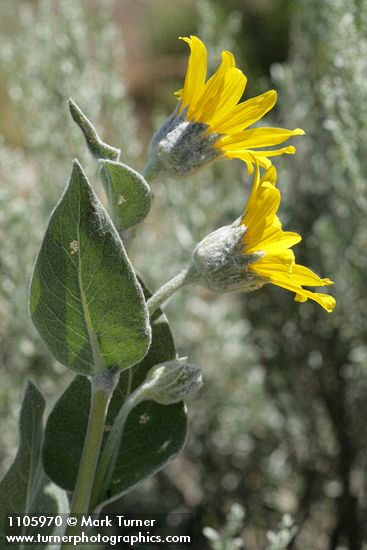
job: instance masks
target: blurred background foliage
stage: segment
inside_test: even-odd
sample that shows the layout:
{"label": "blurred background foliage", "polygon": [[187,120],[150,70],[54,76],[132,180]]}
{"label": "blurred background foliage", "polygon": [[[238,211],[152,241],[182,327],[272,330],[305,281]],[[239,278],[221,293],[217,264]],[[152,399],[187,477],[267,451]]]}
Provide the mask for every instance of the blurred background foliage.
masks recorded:
{"label": "blurred background foliage", "polygon": [[[367,0],[297,0],[177,0],[171,3],[164,0],[3,0],[0,5],[0,135],[0,360],[1,364],[0,411],[2,420],[1,463],[4,470],[15,451],[18,405],[24,381],[29,375],[38,382],[51,404],[71,376],[51,359],[31,325],[27,311],[27,292],[31,270],[49,215],[66,182],[72,157],[79,157],[91,178],[97,183],[95,166],[86,154],[82,138],[66,111],[66,99],[71,95],[92,120],[105,140],[123,148],[123,160],[141,170],[152,131],[175,107],[173,92],[181,86],[187,64],[187,48],[176,37],[196,32],[209,45],[211,69],[215,68],[223,48],[232,50],[249,78],[247,97],[274,87],[279,91],[279,101],[270,121],[284,127],[304,127],[307,136],[297,140],[297,156],[276,159],[279,185],[284,197],[280,214],[286,228],[300,232],[305,238],[296,251],[300,262],[335,280],[336,311],[329,316],[314,303],[297,304],[283,289],[268,287],[252,294],[216,296],[201,288],[182,290],[166,308],[181,353],[202,366],[205,380],[203,391],[189,404],[190,436],[184,453],[159,474],[115,504],[119,511],[189,511],[195,514],[198,548],[243,548],[254,549],[367,549],[367,415],[366,336],[367,200],[366,187],[367,101]],[[130,253],[135,264],[152,288],[157,288],[184,265],[198,238],[238,217],[252,183],[241,163],[224,161],[204,170],[191,180],[154,182],[155,204]],[[205,526],[205,539],[199,536]]]}

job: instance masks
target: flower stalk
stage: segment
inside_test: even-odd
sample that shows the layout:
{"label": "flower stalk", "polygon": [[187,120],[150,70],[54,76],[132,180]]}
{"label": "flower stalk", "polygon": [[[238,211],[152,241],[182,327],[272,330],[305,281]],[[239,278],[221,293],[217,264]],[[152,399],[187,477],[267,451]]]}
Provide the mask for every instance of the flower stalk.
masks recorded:
{"label": "flower stalk", "polygon": [[191,269],[187,268],[183,270],[162,286],[147,302],[148,311],[150,316],[167,300],[179,289],[185,285],[193,283],[196,278],[195,275]]}

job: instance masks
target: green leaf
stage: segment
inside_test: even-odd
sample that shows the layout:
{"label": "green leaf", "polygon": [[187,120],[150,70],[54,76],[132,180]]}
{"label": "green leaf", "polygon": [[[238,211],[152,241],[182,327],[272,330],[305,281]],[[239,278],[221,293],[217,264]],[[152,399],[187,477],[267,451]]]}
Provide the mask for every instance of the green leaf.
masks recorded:
{"label": "green leaf", "polygon": [[[45,476],[41,462],[41,452],[43,437],[43,431],[42,420],[45,404],[43,396],[33,383],[29,381],[25,390],[20,416],[19,427],[19,446],[17,454],[12,465],[0,483],[0,540],[4,537],[5,517],[9,514],[45,513],[50,514],[64,513],[68,512],[68,501],[65,493]],[[36,548],[31,544],[28,548]],[[48,532],[52,532],[52,525]],[[15,545],[13,549],[19,547]]]}
{"label": "green leaf", "polygon": [[[67,493],[50,480],[46,475],[41,466],[41,473],[39,478],[38,487],[29,513],[33,514],[50,516],[51,515],[67,514],[70,508]],[[42,527],[42,535],[60,535],[64,534],[65,526],[57,526],[54,524]],[[46,546],[41,543],[39,544],[29,545],[27,544],[26,548],[32,550],[40,550]],[[40,527],[30,528],[27,529],[26,533],[36,535],[40,532]]]}
{"label": "green leaf", "polygon": [[112,217],[116,226],[119,231],[124,231],[143,221],[149,212],[151,204],[151,195],[149,186],[143,177],[137,172],[131,168],[119,162],[106,161],[102,161],[102,177],[112,213]]}
{"label": "green leaf", "polygon": [[33,500],[31,512],[35,514],[42,514],[46,513],[50,514],[67,513],[69,510],[69,500],[67,496],[67,493],[50,480],[48,476],[44,472],[42,467],[42,473],[39,480],[38,489]]}
{"label": "green leaf", "polygon": [[[111,216],[119,232],[124,232],[133,227],[145,219],[150,209],[151,203],[151,196],[149,186],[143,177],[137,172],[126,165],[118,162],[120,155],[120,150],[110,146],[102,141],[97,134],[92,124],[80,109],[74,101],[70,98],[68,102],[71,114],[73,119],[78,125],[82,131],[86,140],[87,145],[92,155],[97,159],[102,161],[101,176],[111,210]],[[131,236],[127,234],[123,237],[130,241]]]}
{"label": "green leaf", "polygon": [[121,240],[109,217],[88,182],[78,162],[74,161],[72,174],[66,191],[52,214],[40,252],[37,259],[31,283],[30,308],[32,319],[49,349],[58,361],[79,373],[88,375],[114,367],[125,369],[135,364],[143,358],[150,345],[150,328],[148,315],[142,290],[128,259]]}
{"label": "green leaf", "polygon": [[90,153],[97,159],[105,159],[118,160],[120,156],[120,150],[105,143],[100,139],[92,124],[80,109],[76,103],[70,98],[68,101],[70,112],[73,119],[83,132]]}
{"label": "green leaf", "polygon": [[[41,450],[43,435],[42,419],[45,406],[45,402],[41,393],[31,381],[28,381],[24,394],[19,423],[19,448],[15,459],[12,465],[0,484],[0,509],[2,514],[7,513],[17,513],[22,514],[27,512],[32,498],[37,481],[39,461]],[[4,527],[2,521],[0,527]]]}
{"label": "green leaf", "polygon": [[[186,440],[187,426],[186,410],[183,401],[177,404],[166,406],[150,402],[145,402],[135,408],[129,415],[116,466],[110,486],[105,495],[105,499],[114,499],[131,489],[135,484],[159,470],[180,452]],[[54,407],[48,419],[44,450],[44,463],[46,471],[54,482],[69,491],[74,489],[87,424],[90,398],[90,385],[84,377],[76,376]],[[111,426],[127,395],[128,387],[133,390],[141,384],[150,368],[157,363],[172,359],[176,356],[172,335],[165,317],[157,312],[152,327],[152,342],[148,353],[140,364],[122,373],[117,387],[113,395],[108,412],[107,427]]]}

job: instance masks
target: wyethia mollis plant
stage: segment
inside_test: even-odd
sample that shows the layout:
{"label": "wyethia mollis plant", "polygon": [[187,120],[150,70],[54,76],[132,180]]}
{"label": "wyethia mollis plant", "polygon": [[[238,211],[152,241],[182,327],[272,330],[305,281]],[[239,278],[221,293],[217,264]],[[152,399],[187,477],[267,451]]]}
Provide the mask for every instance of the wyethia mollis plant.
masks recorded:
{"label": "wyethia mollis plant", "polygon": [[[211,78],[207,79],[207,53],[204,44],[195,36],[183,39],[191,49],[184,87],[176,93],[179,102],[173,113],[151,139],[149,159],[143,176],[120,161],[120,151],[100,140],[91,123],[73,101],[69,100],[71,115],[84,134],[88,148],[99,163],[101,177],[108,203],[108,213],[97,197],[78,161],[74,161],[68,185],[53,212],[35,265],[30,288],[30,310],[32,319],[49,350],[60,363],[75,371],[76,375],[54,406],[43,429],[42,419],[45,403],[40,391],[30,382],[25,391],[20,420],[20,445],[16,459],[1,483],[1,495],[13,494],[11,501],[0,495],[0,514],[38,512],[61,512],[84,513],[101,510],[106,503],[116,499],[162,467],[180,452],[185,442],[187,430],[186,409],[183,400],[196,392],[202,384],[200,369],[177,356],[168,321],[159,308],[180,286],[191,284],[203,285],[217,292],[257,290],[269,282],[294,292],[296,301],[314,300],[330,313],[336,305],[333,296],[304,288],[331,285],[331,281],[296,263],[292,247],[302,239],[299,234],[284,230],[278,217],[281,195],[276,185],[276,171],[270,160],[273,156],[296,152],[293,146],[271,149],[303,131],[266,127],[252,128],[276,103],[276,91],[270,91],[240,103],[247,81],[230,52],[223,52],[221,65]],[[198,243],[183,270],[153,294],[135,272],[127,252],[137,230],[149,213],[152,198],[149,183],[161,175],[188,176],[206,163],[225,158],[240,158],[254,175],[251,194],[244,210],[232,224],[216,230]],[[68,527],[67,535],[77,534],[78,527]]]}

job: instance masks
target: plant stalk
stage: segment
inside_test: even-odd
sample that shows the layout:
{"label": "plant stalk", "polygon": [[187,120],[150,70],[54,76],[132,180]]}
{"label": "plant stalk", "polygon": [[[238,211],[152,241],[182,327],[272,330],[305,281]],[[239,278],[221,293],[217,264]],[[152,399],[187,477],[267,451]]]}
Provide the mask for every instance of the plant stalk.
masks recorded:
{"label": "plant stalk", "polygon": [[109,435],[99,462],[94,482],[91,500],[91,511],[95,510],[103,497],[103,493],[108,487],[111,481],[118,454],[125,425],[129,414],[139,403],[145,399],[144,385],[133,392],[125,402],[116,417]]}
{"label": "plant stalk", "polygon": [[180,288],[185,285],[193,281],[187,278],[190,269],[186,268],[183,270],[170,280],[161,287],[147,302],[148,311],[150,316],[169,298]]}
{"label": "plant stalk", "polygon": [[162,168],[161,164],[159,160],[155,158],[148,160],[148,162],[143,171],[143,175],[144,179],[148,182],[150,182],[157,177],[157,175],[161,172]]}
{"label": "plant stalk", "polygon": [[[87,430],[82,454],[75,488],[70,511],[70,515],[81,514],[86,514],[90,512],[90,502],[95,475],[103,437],[108,407],[112,394],[118,381],[118,372],[112,369],[94,375],[91,380],[91,403]],[[65,535],[70,536],[79,534],[80,526],[76,525],[66,529]],[[65,550],[76,547],[71,543],[63,543],[62,548]]]}

